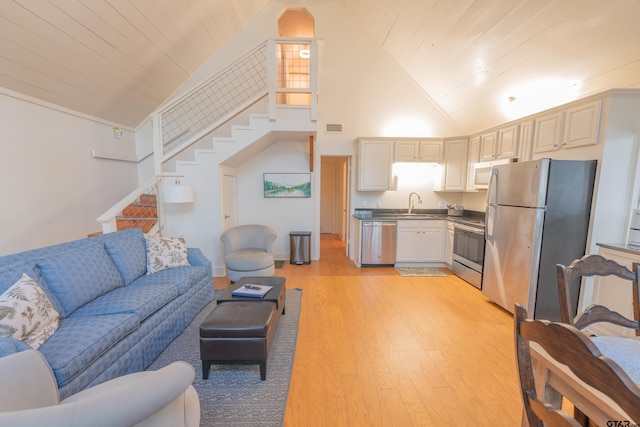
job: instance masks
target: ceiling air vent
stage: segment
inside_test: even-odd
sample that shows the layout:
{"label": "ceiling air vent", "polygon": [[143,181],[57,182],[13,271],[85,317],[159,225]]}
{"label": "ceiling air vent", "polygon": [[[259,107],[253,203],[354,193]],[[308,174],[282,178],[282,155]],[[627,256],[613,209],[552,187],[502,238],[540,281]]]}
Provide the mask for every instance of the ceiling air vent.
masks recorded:
{"label": "ceiling air vent", "polygon": [[342,124],[326,124],[326,132],[329,133],[341,133],[342,131]]}

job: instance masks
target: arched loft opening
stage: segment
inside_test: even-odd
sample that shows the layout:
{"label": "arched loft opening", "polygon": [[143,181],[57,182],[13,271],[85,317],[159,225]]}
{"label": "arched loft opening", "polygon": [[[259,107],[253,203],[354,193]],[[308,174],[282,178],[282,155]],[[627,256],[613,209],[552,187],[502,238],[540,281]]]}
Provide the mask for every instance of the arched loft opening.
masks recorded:
{"label": "arched loft opening", "polygon": [[[279,42],[276,49],[277,87],[289,90],[286,92],[277,92],[276,97],[276,104],[287,105],[311,105],[310,79],[311,46],[310,39],[315,38],[315,22],[313,17],[306,8],[287,8],[278,19],[278,33],[280,37],[292,38],[294,40]],[[291,89],[300,90],[292,93]],[[298,41],[294,38],[303,39]]]}

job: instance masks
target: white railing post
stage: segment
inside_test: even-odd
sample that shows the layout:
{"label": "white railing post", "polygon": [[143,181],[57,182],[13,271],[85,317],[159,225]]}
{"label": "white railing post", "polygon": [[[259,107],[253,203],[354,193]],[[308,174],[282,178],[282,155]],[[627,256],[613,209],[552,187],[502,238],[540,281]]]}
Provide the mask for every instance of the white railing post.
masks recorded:
{"label": "white railing post", "polygon": [[272,39],[267,40],[266,63],[268,98],[268,111],[267,113],[270,120],[275,120],[276,102],[277,79],[276,66],[276,41]]}
{"label": "white railing post", "polygon": [[103,234],[106,234],[117,231],[117,222],[115,216],[108,221],[102,223],[102,230]]}
{"label": "white railing post", "polygon": [[162,127],[162,117],[160,113],[154,114],[152,119],[153,135],[154,163],[154,172],[156,176],[162,174],[163,154]]}

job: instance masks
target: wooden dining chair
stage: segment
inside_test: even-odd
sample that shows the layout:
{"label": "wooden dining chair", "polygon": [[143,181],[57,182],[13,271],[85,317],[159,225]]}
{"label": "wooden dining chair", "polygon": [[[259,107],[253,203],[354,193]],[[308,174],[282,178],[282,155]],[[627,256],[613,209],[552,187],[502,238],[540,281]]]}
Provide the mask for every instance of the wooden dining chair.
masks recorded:
{"label": "wooden dining chair", "polygon": [[[581,330],[590,325],[597,322],[607,322],[624,327],[634,329],[636,335],[640,337],[640,298],[637,275],[637,266],[634,262],[633,271],[615,261],[606,259],[600,255],[586,255],[580,259],[575,260],[568,267],[557,263],[557,279],[560,311],[562,322],[572,325]],[[579,280],[583,277],[602,276],[611,276],[611,274],[627,281],[631,286],[633,298],[633,319],[628,318],[601,305],[595,304],[591,305],[582,313],[574,314],[575,307],[571,305],[571,281]]]}
{"label": "wooden dining chair", "polygon": [[[527,310],[517,303],[515,317],[515,333],[516,359],[525,414],[530,427],[543,427],[543,423],[551,427],[560,427],[564,426],[581,427],[580,423],[574,419],[572,415],[563,411],[561,401],[545,401],[546,396],[540,396],[536,390],[544,390],[548,384],[537,384],[533,371],[530,343],[537,343],[555,360],[567,366],[578,379],[603,393],[617,404],[622,410],[628,414],[630,423],[640,423],[640,389],[620,366],[610,359],[602,355],[591,339],[574,327],[565,323],[527,319]],[[634,425],[622,423],[618,425]]]}

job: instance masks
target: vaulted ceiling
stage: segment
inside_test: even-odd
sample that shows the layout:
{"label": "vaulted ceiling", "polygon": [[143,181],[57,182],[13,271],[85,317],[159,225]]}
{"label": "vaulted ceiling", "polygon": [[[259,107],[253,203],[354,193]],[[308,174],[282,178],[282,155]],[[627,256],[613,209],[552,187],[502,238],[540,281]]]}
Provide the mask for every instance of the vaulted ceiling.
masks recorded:
{"label": "vaulted ceiling", "polygon": [[[471,132],[481,126],[489,111],[508,118],[514,118],[581,97],[613,88],[640,87],[640,0],[299,0],[293,6],[332,1],[340,5],[347,15],[401,66],[416,83],[460,128]],[[0,87],[132,128],[139,124],[239,30],[274,0],[0,0]]]}

